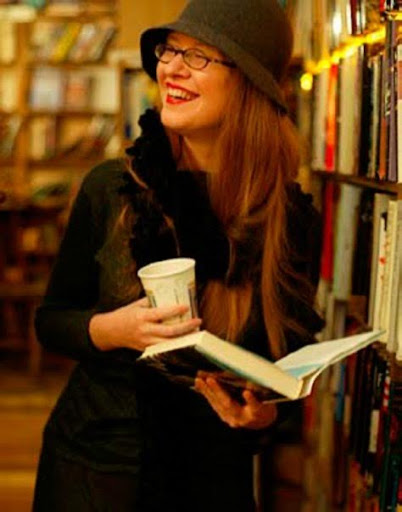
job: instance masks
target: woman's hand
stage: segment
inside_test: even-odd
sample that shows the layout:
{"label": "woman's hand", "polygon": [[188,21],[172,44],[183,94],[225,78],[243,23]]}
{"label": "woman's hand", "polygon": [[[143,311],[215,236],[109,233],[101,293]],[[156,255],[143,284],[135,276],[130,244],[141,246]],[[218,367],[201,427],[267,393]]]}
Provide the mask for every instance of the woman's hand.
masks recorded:
{"label": "woman's hand", "polygon": [[276,420],[277,414],[277,409],[275,404],[265,403],[259,402],[251,391],[245,390],[242,395],[246,404],[241,404],[235,400],[218,384],[217,380],[212,377],[197,377],[195,380],[195,388],[206,397],[211,406],[223,421],[233,428],[263,429],[269,426]]}
{"label": "woman's hand", "polygon": [[179,305],[154,308],[150,308],[148,298],[144,298],[110,312],[95,314],[90,321],[89,332],[92,341],[97,348],[104,351],[120,348],[128,348],[143,351],[147,346],[162,342],[174,337],[190,333],[200,326],[201,322],[199,318],[191,319],[169,324],[163,322],[186,313],[189,308],[184,305]]}

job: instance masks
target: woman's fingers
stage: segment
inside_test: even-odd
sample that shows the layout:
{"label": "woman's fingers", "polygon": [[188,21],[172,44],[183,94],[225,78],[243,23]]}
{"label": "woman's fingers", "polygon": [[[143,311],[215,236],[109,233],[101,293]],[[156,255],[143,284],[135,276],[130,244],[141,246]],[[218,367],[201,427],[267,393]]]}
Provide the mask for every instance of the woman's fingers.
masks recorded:
{"label": "woman's fingers", "polygon": [[247,390],[243,391],[243,396],[245,403],[241,404],[231,398],[229,394],[220,386],[216,379],[206,376],[202,378],[198,374],[195,380],[195,388],[203,394],[220,418],[233,428],[240,428],[259,429],[267,427],[273,423],[277,416],[277,409],[275,404],[266,404],[259,401],[251,391]]}
{"label": "woman's fingers", "polygon": [[166,306],[154,308],[149,309],[146,314],[146,320],[153,322],[162,322],[170,319],[174,317],[183,315],[188,311],[189,307],[185,305],[175,305],[171,306]]}
{"label": "woman's fingers", "polygon": [[250,390],[245,390],[242,395],[247,405],[254,409],[258,409],[261,405],[261,403]]}
{"label": "woman's fingers", "polygon": [[149,334],[156,337],[167,338],[171,338],[187,334],[191,332],[200,327],[202,321],[198,318],[183,321],[178,323],[172,324],[150,324],[148,328]]}

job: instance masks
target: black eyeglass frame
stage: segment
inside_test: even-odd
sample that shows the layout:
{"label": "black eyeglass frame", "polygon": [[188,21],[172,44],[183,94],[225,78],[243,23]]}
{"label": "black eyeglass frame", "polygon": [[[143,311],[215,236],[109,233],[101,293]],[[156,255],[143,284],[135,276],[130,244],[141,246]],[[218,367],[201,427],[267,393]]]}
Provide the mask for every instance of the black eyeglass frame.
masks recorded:
{"label": "black eyeglass frame", "polygon": [[[185,64],[192,69],[197,70],[202,70],[206,68],[210,63],[217,63],[231,68],[235,68],[236,64],[232,62],[219,59],[211,58],[204,54],[202,50],[195,48],[180,49],[166,43],[160,43],[155,46],[154,53],[156,58],[162,63],[167,64],[171,62],[176,55],[180,54],[182,57]],[[187,61],[186,56],[189,52],[197,52],[201,58],[203,58],[205,61],[204,65],[200,67],[195,67]],[[169,60],[163,60],[163,55],[167,49],[175,55]]]}

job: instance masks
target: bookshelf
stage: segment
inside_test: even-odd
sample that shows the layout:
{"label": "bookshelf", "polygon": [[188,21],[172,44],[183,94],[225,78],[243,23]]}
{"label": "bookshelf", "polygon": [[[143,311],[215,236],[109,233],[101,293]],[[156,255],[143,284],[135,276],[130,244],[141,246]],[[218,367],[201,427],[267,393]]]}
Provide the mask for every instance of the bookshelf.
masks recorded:
{"label": "bookshelf", "polygon": [[0,347],[28,350],[28,370],[34,374],[40,372],[40,347],[35,342],[32,322],[33,312],[44,291],[49,272],[62,234],[69,207],[82,178],[89,169],[104,159],[120,154],[122,143],[120,124],[120,65],[109,61],[109,54],[113,49],[119,21],[119,2],[106,0],[72,0],[68,2],[51,1],[42,3],[41,8],[36,9],[27,5],[13,4],[0,6],[0,126],[0,190],[6,194],[6,200],[0,204],[0,326]]}
{"label": "bookshelf", "polygon": [[121,77],[121,96],[122,114],[120,122],[121,132],[123,135],[124,146],[130,145],[134,139],[140,135],[140,128],[138,124],[139,117],[146,109],[155,107],[158,103],[159,93],[156,85],[141,68],[139,55],[135,54],[130,58],[124,58],[120,61]]}
{"label": "bookshelf", "polygon": [[[4,69],[0,83],[3,99],[0,108],[1,123],[6,127],[6,136],[0,147],[0,163],[4,171],[1,185],[9,197],[6,207],[12,204],[29,203],[37,186],[36,182],[41,182],[40,162],[46,170],[54,170],[52,181],[79,180],[82,173],[88,170],[88,153],[93,152],[89,165],[94,160],[117,154],[119,150],[117,123],[120,107],[119,68],[108,63],[107,56],[117,31],[117,17],[118,2],[94,1],[87,2],[50,2],[38,11],[32,9],[23,17],[17,13],[23,5],[0,6],[0,20],[9,27],[0,46],[0,66]],[[70,162],[71,168],[70,176],[58,172],[59,167],[66,168]],[[6,168],[11,161],[13,169]]]}
{"label": "bookshelf", "polygon": [[402,198],[402,187],[400,184],[392,183],[386,181],[384,182],[373,179],[366,178],[358,176],[347,176],[340,173],[329,173],[326,171],[313,171],[313,176],[319,179],[326,180],[330,180],[336,182],[348,183],[359,187],[373,189],[371,190],[392,194],[398,196],[398,198]]}
{"label": "bookshelf", "polygon": [[298,122],[308,146],[311,189],[323,217],[323,247],[318,295],[318,305],[327,323],[320,336],[322,340],[349,334],[368,327],[383,327],[386,332],[375,345],[340,363],[322,377],[311,398],[304,401],[304,490],[307,498],[300,510],[312,512],[319,510],[395,512],[402,507],[402,347],[402,170],[400,102],[402,90],[400,57],[402,40],[400,2],[356,2],[346,0],[339,2],[322,1],[319,10],[314,2],[291,2],[299,35],[297,49],[304,62],[304,73],[300,81]]}

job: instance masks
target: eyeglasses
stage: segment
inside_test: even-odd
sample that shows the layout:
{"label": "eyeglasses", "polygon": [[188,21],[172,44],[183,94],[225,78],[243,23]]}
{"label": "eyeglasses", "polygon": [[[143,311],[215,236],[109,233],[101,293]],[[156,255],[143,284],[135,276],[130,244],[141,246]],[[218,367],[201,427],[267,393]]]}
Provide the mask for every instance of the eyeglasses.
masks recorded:
{"label": "eyeglasses", "polygon": [[212,62],[221,64],[233,68],[237,66],[232,62],[211,58],[206,55],[199,49],[191,48],[184,50],[174,47],[168,44],[161,43],[156,46],[154,51],[155,55],[160,62],[167,64],[171,62],[175,57],[176,55],[181,54],[186,65],[193,69],[198,70],[204,69]]}

